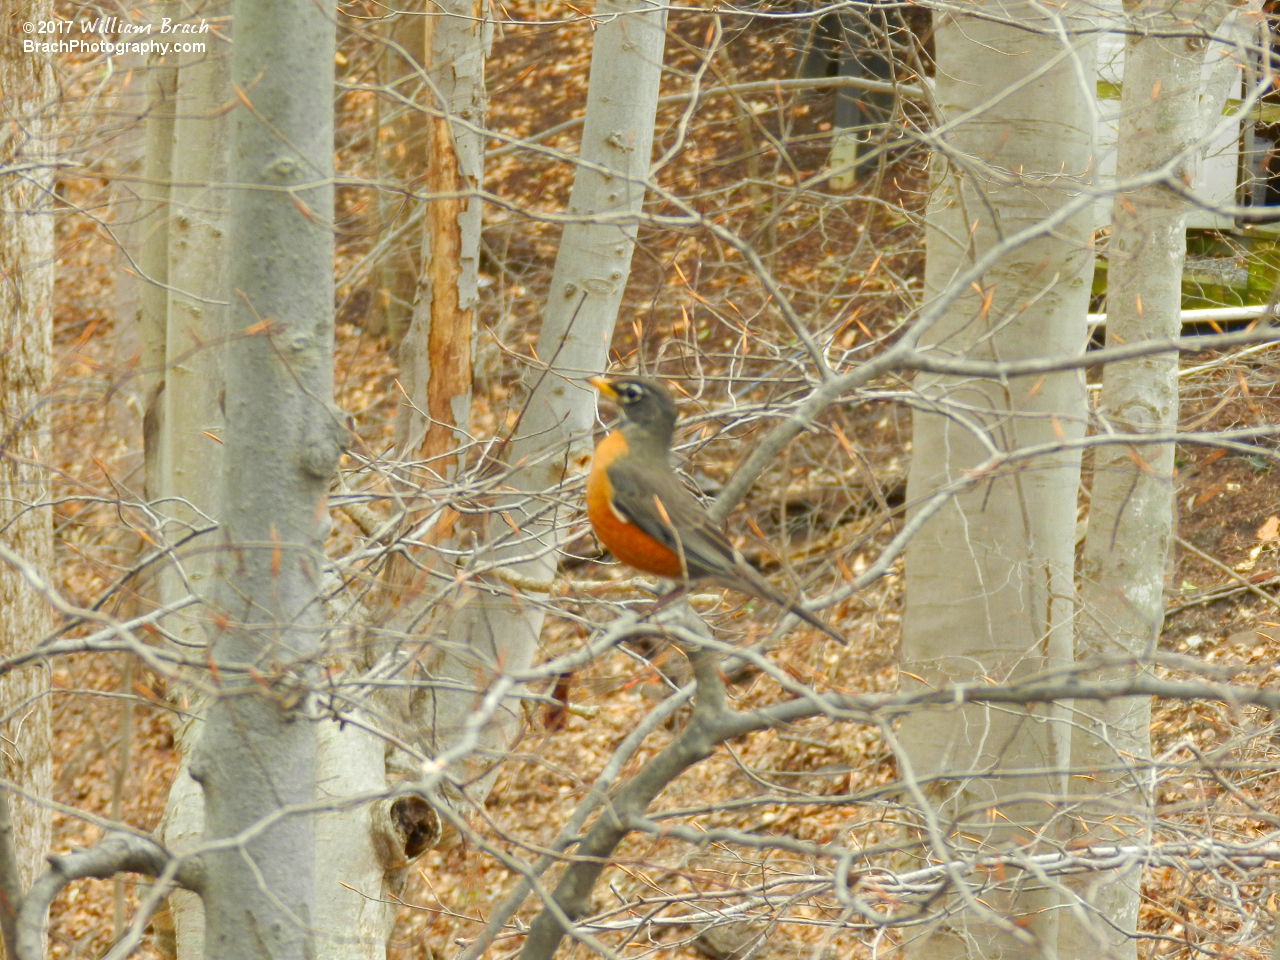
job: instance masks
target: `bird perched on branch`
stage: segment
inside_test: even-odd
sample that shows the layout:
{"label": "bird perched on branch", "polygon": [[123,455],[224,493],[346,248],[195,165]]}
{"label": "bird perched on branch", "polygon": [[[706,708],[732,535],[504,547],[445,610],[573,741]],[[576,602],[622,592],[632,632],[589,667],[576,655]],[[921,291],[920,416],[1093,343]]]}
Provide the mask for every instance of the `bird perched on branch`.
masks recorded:
{"label": "bird perched on branch", "polygon": [[586,502],[589,519],[598,539],[617,559],[641,571],[685,584],[704,579],[777,605],[844,644],[848,641],[770,583],[728,540],[669,466],[669,455],[677,417],[675,405],[668,391],[659,382],[641,377],[595,378],[587,381],[618,405],[621,421],[595,448],[587,484]]}

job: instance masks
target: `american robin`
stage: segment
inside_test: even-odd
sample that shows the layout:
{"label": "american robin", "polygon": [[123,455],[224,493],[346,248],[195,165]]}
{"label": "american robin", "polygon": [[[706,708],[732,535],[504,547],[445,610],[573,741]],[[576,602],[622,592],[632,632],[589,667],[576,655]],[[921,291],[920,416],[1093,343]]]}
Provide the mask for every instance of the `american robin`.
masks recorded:
{"label": "american robin", "polygon": [[636,377],[594,378],[587,381],[620,407],[621,423],[596,445],[587,484],[586,502],[589,520],[599,540],[619,560],[643,572],[684,583],[704,579],[775,604],[807,622],[843,644],[848,643],[842,636],[772,585],[726,538],[670,467],[668,459],[677,417],[675,405],[668,391],[655,380]]}

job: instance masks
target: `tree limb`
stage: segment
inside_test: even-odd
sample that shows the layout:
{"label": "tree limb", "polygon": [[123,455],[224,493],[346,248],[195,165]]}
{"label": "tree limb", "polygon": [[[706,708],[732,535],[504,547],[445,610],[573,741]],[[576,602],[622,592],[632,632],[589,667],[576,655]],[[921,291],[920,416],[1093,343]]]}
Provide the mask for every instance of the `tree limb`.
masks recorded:
{"label": "tree limb", "polygon": [[[173,861],[173,856],[154,840],[130,833],[112,832],[94,847],[63,856],[50,856],[51,869],[36,880],[18,911],[14,955],[19,960],[40,960],[43,956],[44,927],[51,902],[62,889],[73,880],[84,878],[108,879],[119,873],[137,873],[152,877],[162,877]],[[197,861],[187,861],[177,868],[174,878],[180,886],[198,892],[202,884],[202,871]]]}
{"label": "tree limb", "polygon": [[8,795],[7,791],[0,789],[0,932],[3,936],[6,958],[17,958],[18,907],[23,900]]}

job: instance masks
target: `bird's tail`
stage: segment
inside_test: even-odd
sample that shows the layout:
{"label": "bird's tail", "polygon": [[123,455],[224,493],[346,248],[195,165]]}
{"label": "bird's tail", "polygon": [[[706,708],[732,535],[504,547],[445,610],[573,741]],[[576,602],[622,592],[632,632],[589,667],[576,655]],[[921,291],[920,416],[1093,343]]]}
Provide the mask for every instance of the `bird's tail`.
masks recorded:
{"label": "bird's tail", "polygon": [[847,646],[849,642],[839,632],[822,621],[812,613],[795,601],[787,600],[781,605],[788,611],[812,626],[817,628],[840,644]]}
{"label": "bird's tail", "polygon": [[[849,642],[839,632],[822,621],[817,616],[783,593],[744,560],[738,564],[738,573],[755,588],[756,595],[773,603],[824,633],[841,644],[847,646]],[[731,581],[728,586],[736,586]]]}

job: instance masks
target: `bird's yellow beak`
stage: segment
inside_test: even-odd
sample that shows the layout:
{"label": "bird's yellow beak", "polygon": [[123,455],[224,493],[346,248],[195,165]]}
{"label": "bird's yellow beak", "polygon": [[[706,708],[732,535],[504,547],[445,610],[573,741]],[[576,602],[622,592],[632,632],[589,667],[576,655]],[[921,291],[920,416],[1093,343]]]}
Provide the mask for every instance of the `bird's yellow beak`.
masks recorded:
{"label": "bird's yellow beak", "polygon": [[593,377],[586,380],[607,398],[611,400],[617,400],[617,394],[610,382],[605,377]]}

